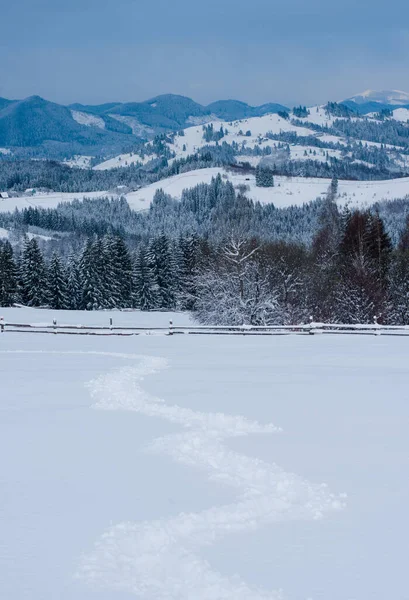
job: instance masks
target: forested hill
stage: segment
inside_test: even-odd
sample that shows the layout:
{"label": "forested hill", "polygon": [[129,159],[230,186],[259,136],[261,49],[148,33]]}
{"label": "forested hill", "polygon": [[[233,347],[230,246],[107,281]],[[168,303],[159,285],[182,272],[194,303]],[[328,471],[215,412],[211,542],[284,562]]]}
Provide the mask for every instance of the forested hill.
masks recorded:
{"label": "forested hill", "polygon": [[76,104],[66,107],[35,96],[20,100],[0,99],[0,147],[14,149],[29,149],[46,157],[61,154],[88,153],[94,156],[109,154],[111,152],[124,150],[136,144],[138,139],[148,139],[161,132],[176,131],[198,122],[203,123],[216,118],[236,119],[251,116],[258,116],[287,109],[280,104],[270,104],[259,107],[253,107],[241,102],[231,101],[216,102],[207,107],[201,105],[186,97],[174,95],[162,95],[144,102],[113,103],[95,106]]}
{"label": "forested hill", "polygon": [[[299,106],[292,110],[278,103],[269,102],[259,106],[253,106],[237,100],[219,100],[207,105],[202,105],[187,97],[167,93],[142,102],[114,102],[98,105],[88,105],[76,103],[66,106],[35,96],[20,100],[11,100],[0,98],[0,150],[10,150],[15,156],[51,158],[69,158],[77,154],[101,158],[134,150],[140,142],[153,139],[156,135],[181,131],[190,127],[218,121],[225,122],[243,121],[278,114],[302,119],[316,110]],[[328,116],[381,120],[390,119],[397,121],[408,120],[403,112],[409,108],[409,101],[405,104],[402,96],[399,104],[388,104],[388,98],[396,98],[392,93],[379,95],[356,96],[337,105],[331,101],[327,106]],[[347,132],[352,138],[395,144],[402,140],[402,136],[398,134],[393,142],[362,136],[362,131]],[[333,118],[319,119],[308,119],[307,128],[311,129],[311,125],[333,126]]]}

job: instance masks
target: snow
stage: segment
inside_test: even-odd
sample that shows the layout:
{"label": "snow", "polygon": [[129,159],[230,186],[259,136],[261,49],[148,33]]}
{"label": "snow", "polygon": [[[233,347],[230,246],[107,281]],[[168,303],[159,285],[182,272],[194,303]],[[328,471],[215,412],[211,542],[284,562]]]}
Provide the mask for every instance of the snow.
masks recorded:
{"label": "snow", "polygon": [[90,127],[96,127],[101,129],[105,129],[105,123],[102,118],[91,114],[73,110],[72,109],[71,113],[74,120],[80,124]]}
{"label": "snow", "polygon": [[0,227],[0,240],[3,239],[8,239],[9,235],[9,234],[8,230],[5,229]]}
{"label": "snow", "polygon": [[[327,156],[339,159],[342,159],[342,155],[340,150],[321,148],[314,146],[296,145],[292,144],[290,147],[290,154],[291,160],[303,161],[304,160],[313,160],[319,162],[327,162]],[[238,155],[235,160],[239,163],[248,163],[255,167],[257,166],[263,157],[248,155]]]}
{"label": "snow", "polygon": [[43,235],[29,232],[26,235],[30,240],[34,238],[44,241],[49,241],[53,239],[53,237]]}
{"label": "snow", "polygon": [[10,155],[12,154],[10,150],[6,148],[0,148],[0,154],[6,155]]}
{"label": "snow", "polygon": [[[180,199],[183,190],[191,188],[201,183],[210,183],[213,177],[221,174],[224,179],[232,182],[235,187],[244,185],[249,188],[246,194],[250,199],[266,204],[271,203],[278,207],[287,207],[293,205],[300,205],[313,201],[326,194],[331,181],[327,179],[295,177],[290,178],[275,176],[275,188],[260,188],[256,186],[254,175],[227,171],[222,168],[209,168],[186,172],[157,182],[125,195],[132,210],[138,211],[148,209],[157,190],[162,189],[173,197]],[[403,178],[394,180],[380,181],[339,181],[339,201],[343,204],[348,202],[358,206],[368,206],[378,201],[406,197],[409,193],[409,178]],[[81,200],[85,198],[98,198],[117,195],[107,191],[100,192],[36,194],[32,196],[25,196],[9,198],[1,201],[0,206],[0,212],[12,212],[17,208],[21,210],[28,207],[56,208],[60,202],[70,202],[76,199]],[[324,159],[317,150],[316,159]],[[295,152],[298,147],[291,147]],[[241,158],[247,161],[247,156]]]}
{"label": "snow", "polygon": [[141,137],[152,136],[155,130],[148,126],[141,124],[137,118],[132,116],[113,114],[108,115],[113,119],[123,123],[129,126],[132,130],[133,134]]}
{"label": "snow", "polygon": [[409,104],[409,93],[399,90],[374,91],[369,89],[365,91],[350,98],[350,99],[359,103],[370,101],[374,101],[387,104],[396,105],[402,105]]}
{"label": "snow", "polygon": [[[0,335],[1,404],[0,453],[8,459],[0,462],[0,478],[5,492],[0,497],[0,524],[3,550],[0,554],[2,593],[7,600],[102,599],[253,600],[368,600],[405,597],[409,488],[408,467],[409,445],[409,407],[406,401],[408,350],[406,339],[369,336],[293,336],[289,337],[151,336],[107,338],[7,333]],[[27,309],[4,309],[6,321],[21,315],[32,320],[51,320],[56,312]],[[73,320],[105,321],[109,313],[72,313]],[[139,315],[150,324],[169,318],[166,313]],[[114,317],[130,319],[130,313],[114,313]]]}
{"label": "snow", "polygon": [[220,119],[214,114],[209,114],[211,115],[193,116],[189,116],[186,122],[190,124],[188,125],[196,125],[194,126],[206,124],[212,122],[220,122]]}
{"label": "snow", "polygon": [[[315,106],[310,108],[310,116],[298,119],[306,125],[298,126],[276,114],[268,114],[261,117],[255,117],[229,122],[216,119],[206,118],[206,122],[213,125],[215,132],[222,128],[229,133],[223,137],[220,143],[226,143],[230,145],[234,142],[245,148],[253,149],[256,145],[262,148],[277,146],[277,142],[266,137],[268,133],[278,134],[282,132],[295,132],[299,136],[313,136],[325,142],[347,145],[347,139],[341,136],[330,135],[317,132],[308,125],[313,124],[324,126],[331,126],[335,120],[342,120],[342,117],[335,117],[328,114],[324,106]],[[206,142],[203,137],[202,116],[194,126],[184,129],[183,135],[175,134],[172,142],[167,144],[170,150],[175,153],[175,159],[169,159],[169,165],[176,159],[184,158],[195,153],[206,145],[214,146],[217,142]],[[140,162],[145,165],[153,156],[146,156],[142,158],[135,154],[123,154],[109,159],[93,168],[101,170],[134,164]],[[296,160],[303,159],[304,146],[293,146],[291,159]],[[129,117],[119,117],[115,115],[110,115],[114,118],[120,119],[135,128],[139,124],[135,118],[136,124],[126,121]],[[405,118],[406,111],[398,108],[397,119],[406,121],[409,116]],[[329,154],[337,158],[341,158],[340,151],[328,149]],[[364,144],[381,147],[381,144],[363,141]],[[317,157],[307,157],[322,161],[317,149]],[[399,149],[394,146],[386,145],[390,149]],[[353,122],[361,117],[352,117]],[[253,157],[252,164],[256,161],[258,157]],[[250,136],[245,135],[248,131],[252,132]],[[134,131],[138,135],[142,132]]]}
{"label": "snow", "polygon": [[6,323],[11,322],[23,324],[51,324],[55,318],[59,325],[65,324],[70,325],[109,326],[111,317],[113,321],[113,326],[158,327],[168,327],[170,318],[180,326],[187,326],[193,323],[189,313],[171,312],[144,312],[137,310],[111,310],[97,311],[61,310],[39,309],[22,306],[12,308],[6,307],[0,308],[0,314],[4,319]]}
{"label": "snow", "polygon": [[310,113],[307,117],[297,118],[299,120],[306,123],[306,127],[308,127],[308,122],[311,123],[322,126],[328,126],[330,127],[337,118],[330,114],[325,110],[325,105],[321,106],[313,106],[308,109]]}
{"label": "snow", "polygon": [[312,123],[318,125],[326,127],[326,126],[331,127],[336,120],[347,120],[356,121],[361,119],[363,117],[345,117],[335,116],[328,113],[324,105],[320,106],[313,106],[308,109],[310,113],[307,117],[295,118],[303,122],[305,122],[305,126],[308,127],[308,123]]}
{"label": "snow", "polygon": [[[401,108],[393,111],[393,117],[395,120],[407,123],[409,122],[409,109],[405,108]],[[409,99],[408,102],[409,104]]]}
{"label": "snow", "polygon": [[336,150],[323,148],[323,149],[312,146],[294,145],[290,145],[291,159],[294,160],[312,160],[320,162],[327,162],[327,155],[332,158],[341,159],[342,155],[340,150]]}
{"label": "snow", "polygon": [[36,194],[32,196],[22,196],[9,198],[1,201],[0,204],[0,212],[13,212],[16,208],[20,210],[30,207],[55,208],[62,202],[70,202],[76,199],[81,200],[85,198],[100,198],[108,195],[112,197],[112,193],[102,191],[100,192],[68,193],[56,193]]}
{"label": "snow", "polygon": [[93,170],[107,170],[120,167],[124,167],[139,163],[140,164],[144,165],[152,160],[158,156],[154,155],[146,155],[143,157],[135,153],[126,153],[117,156],[113,158],[107,160],[95,166]]}
{"label": "snow", "polygon": [[[256,186],[254,175],[233,173],[220,168],[209,168],[180,174],[155,183],[128,194],[127,200],[133,210],[142,210],[148,208],[157,190],[162,189],[168,194],[176,198],[180,198],[183,190],[193,187],[201,183],[208,183],[220,173],[226,180],[230,180],[234,186],[245,185],[250,188],[245,194],[251,199],[265,204],[272,203],[278,207],[287,207],[293,205],[300,205],[313,201],[326,194],[331,183],[330,179],[307,178],[297,177],[290,178],[275,176],[275,188],[261,188]],[[395,180],[381,181],[339,181],[339,197],[342,204],[349,202],[361,206],[367,206],[383,199],[403,198],[409,194],[409,177]]]}
{"label": "snow", "polygon": [[77,155],[70,159],[64,160],[62,164],[63,164],[70,167],[76,167],[86,169],[90,167],[90,162],[92,158],[91,156],[79,155]]}
{"label": "snow", "polygon": [[[231,145],[234,142],[249,148],[254,148],[257,144],[262,148],[268,146],[274,146],[275,142],[264,137],[267,133],[294,132],[301,136],[315,135],[315,132],[305,127],[298,127],[291,124],[289,120],[284,119],[277,114],[270,114],[260,117],[255,117],[231,122],[223,121],[211,121],[216,132],[222,127],[224,131],[227,130],[228,134],[223,137],[221,141]],[[173,143],[168,144],[169,148],[176,153],[176,158],[182,158],[194,153],[203,146],[216,144],[216,142],[206,142],[203,137],[203,130],[202,126],[194,126],[184,130],[184,136],[176,135]],[[251,131],[251,135],[248,137],[244,135],[247,131]],[[241,130],[243,134],[239,133]]]}

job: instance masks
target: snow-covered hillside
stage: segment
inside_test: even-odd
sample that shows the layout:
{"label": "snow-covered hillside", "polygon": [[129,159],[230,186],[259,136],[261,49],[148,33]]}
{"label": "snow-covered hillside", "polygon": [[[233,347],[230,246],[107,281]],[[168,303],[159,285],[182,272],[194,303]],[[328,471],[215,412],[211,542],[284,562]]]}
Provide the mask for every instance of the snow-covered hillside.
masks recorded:
{"label": "snow-covered hillside", "polygon": [[[264,138],[267,133],[293,132],[301,136],[306,136],[311,135],[312,131],[306,128],[294,126],[288,120],[281,117],[277,114],[270,114],[262,117],[255,117],[233,122],[216,121],[211,123],[216,131],[222,128],[228,132],[221,140],[231,145],[234,141],[242,146],[249,148],[254,148],[257,144],[262,148],[267,145],[271,145],[271,140]],[[192,127],[184,130],[184,136],[176,135],[174,143],[169,145],[170,149],[174,151],[177,158],[186,156],[193,153],[205,145],[213,145],[217,142],[206,142],[203,136],[203,130],[201,126],[199,127]]]}
{"label": "snow-covered hillside", "polygon": [[[329,179],[317,179],[297,177],[290,178],[275,176],[275,188],[257,188],[254,175],[250,174],[242,174],[218,168],[212,168],[187,172],[158,182],[127,195],[130,206],[135,210],[142,210],[148,208],[157,190],[162,189],[168,194],[176,198],[180,198],[183,190],[193,187],[200,183],[210,183],[211,179],[219,174],[226,180],[230,180],[235,187],[240,186],[246,196],[253,200],[264,204],[271,203],[278,207],[285,207],[304,204],[326,195],[331,182]],[[409,193],[409,178],[384,181],[340,181],[338,201],[343,204],[348,203],[360,206],[370,205],[378,201],[406,197]]]}
{"label": "snow-covered hillside", "polygon": [[108,170],[114,168],[122,167],[126,167],[131,165],[138,164],[145,165],[156,157],[156,155],[146,155],[142,157],[136,153],[125,153],[127,154],[122,154],[98,164],[94,168],[94,170]]}
{"label": "snow-covered hillside", "polygon": [[[409,492],[407,472],[409,411],[406,400],[408,352],[407,339],[366,336],[244,337],[168,336],[110,337],[0,333],[1,418],[0,423],[0,460],[0,526],[2,534],[0,573],[2,597],[8,600],[124,599],[231,600],[380,600],[405,598],[408,527],[407,500]],[[51,322],[55,312],[6,309],[5,319]],[[122,318],[122,313],[73,313],[74,322],[95,321]],[[146,324],[169,318],[165,313],[144,314]]]}
{"label": "snow-covered hillside", "polygon": [[[356,117],[349,113],[348,117],[332,114],[326,106],[314,106],[307,110],[305,115],[298,116],[292,112],[287,119],[281,114],[271,114],[234,121],[215,120],[208,123],[207,127],[211,127],[215,134],[221,133],[220,139],[210,139],[206,136],[202,125],[196,125],[168,135],[166,144],[168,153],[172,158],[167,157],[170,166],[176,159],[184,159],[195,154],[205,147],[226,144],[234,150],[237,162],[243,162],[243,156],[249,157],[247,161],[254,166],[258,163],[263,154],[270,151],[275,152],[281,141],[273,137],[292,133],[295,137],[286,142],[290,150],[289,160],[301,161],[306,160],[327,163],[332,159],[354,161],[358,164],[364,164],[368,167],[373,167],[377,164],[360,158],[359,149],[352,147],[358,143],[360,148],[377,148],[392,160],[396,169],[407,168],[409,162],[407,154],[401,146],[377,141],[370,136],[366,139],[353,138],[345,134],[336,135],[337,130],[331,132],[325,131],[336,123],[344,121],[350,124],[375,124],[381,127],[382,123],[376,113]],[[115,156],[94,167],[98,171],[140,163],[145,165],[152,158],[160,157],[153,151],[149,141],[149,156],[136,152]],[[409,109],[399,108],[393,112],[393,117],[399,125],[409,123]],[[316,143],[307,145],[303,138],[315,138]],[[358,157],[353,153],[358,151]]]}
{"label": "snow-covered hillside", "polygon": [[[329,179],[275,176],[275,187],[269,188],[256,187],[255,175],[221,168],[209,168],[191,171],[162,180],[125,195],[131,208],[136,211],[148,209],[157,190],[161,189],[173,197],[179,199],[184,189],[189,189],[201,183],[210,183],[213,178],[220,174],[225,181],[229,181],[249,198],[264,204],[272,203],[278,207],[285,207],[304,204],[326,195],[331,182]],[[353,205],[364,207],[379,201],[403,198],[409,195],[409,177],[391,180],[381,181],[339,181],[338,203],[342,204],[349,203]],[[0,212],[13,212],[16,208],[21,209],[29,207],[55,208],[60,202],[69,202],[75,199],[92,198],[118,195],[107,190],[102,192],[37,194],[33,196],[26,196],[16,197],[0,200]]]}
{"label": "snow-covered hillside", "polygon": [[48,193],[46,194],[40,193],[33,195],[26,195],[4,199],[0,199],[0,212],[12,212],[16,209],[22,209],[30,207],[55,208],[62,202],[70,202],[76,199],[82,200],[84,198],[97,198],[105,196],[109,193],[105,192],[85,192],[83,193]]}
{"label": "snow-covered hillside", "polygon": [[409,109],[405,108],[400,108],[393,111],[393,118],[398,121],[405,123],[409,123]]}
{"label": "snow-covered hillside", "polygon": [[103,119],[91,114],[73,110],[71,113],[75,121],[82,125],[90,127],[96,127],[101,129],[105,129],[105,123]]}

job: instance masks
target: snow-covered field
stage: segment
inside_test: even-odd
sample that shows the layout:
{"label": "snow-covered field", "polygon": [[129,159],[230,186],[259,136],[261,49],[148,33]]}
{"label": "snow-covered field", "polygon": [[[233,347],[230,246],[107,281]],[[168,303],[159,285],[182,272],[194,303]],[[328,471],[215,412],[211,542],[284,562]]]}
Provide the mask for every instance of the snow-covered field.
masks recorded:
{"label": "snow-covered field", "polygon": [[[210,183],[212,178],[220,174],[232,182],[234,186],[243,185],[248,186],[246,193],[247,197],[264,204],[271,203],[278,207],[287,207],[293,205],[301,205],[308,202],[313,201],[327,193],[331,182],[329,179],[293,177],[275,177],[275,188],[261,188],[256,186],[254,175],[244,175],[219,168],[209,168],[180,174],[153,184],[131,193],[127,197],[130,206],[135,210],[140,210],[148,208],[157,190],[162,189],[168,194],[176,198],[180,198],[183,190],[194,186],[200,183]],[[409,177],[386,181],[339,181],[339,201],[342,205],[348,202],[354,205],[365,206],[370,205],[378,201],[406,197],[409,193]]]}
{"label": "snow-covered field", "polygon": [[[287,207],[293,205],[302,205],[323,196],[327,193],[330,183],[329,179],[295,177],[291,178],[276,176],[274,188],[260,188],[256,186],[254,174],[245,175],[235,172],[227,171],[222,168],[210,168],[191,171],[168,178],[142,188],[135,192],[127,193],[126,197],[131,208],[136,211],[148,209],[157,190],[162,189],[167,193],[176,198],[180,198],[183,190],[193,187],[201,183],[210,183],[212,179],[220,173],[225,180],[230,180],[234,186],[247,186],[246,195],[251,199],[265,204],[273,203],[278,207]],[[406,197],[409,193],[409,177],[384,181],[339,181],[339,202],[343,204],[348,203],[363,207],[368,206],[378,201]],[[75,199],[92,198],[117,195],[107,191],[102,192],[37,194],[32,196],[24,196],[0,200],[0,212],[12,212],[17,208],[22,209],[30,206],[34,207],[55,208],[62,202],[69,202]]]}
{"label": "snow-covered field", "polygon": [[[158,336],[107,338],[4,333],[0,337],[1,418],[0,423],[0,528],[1,532],[0,577],[1,597],[10,600],[124,600],[138,597],[147,600],[274,600],[379,600],[408,598],[406,577],[409,486],[409,407],[407,395],[409,349],[406,338],[307,336],[280,337]],[[3,308],[5,320],[51,321],[55,312]],[[109,313],[65,313],[58,321],[105,322]],[[114,313],[114,319],[136,318],[153,325],[170,315]]]}
{"label": "snow-covered field", "polygon": [[91,192],[69,193],[47,193],[43,194],[39,193],[34,195],[26,195],[4,199],[0,199],[0,212],[13,212],[16,208],[21,210],[25,208],[33,207],[54,208],[63,202],[70,202],[76,199],[81,200],[85,198],[97,198],[105,196],[109,193],[103,191],[101,192]]}

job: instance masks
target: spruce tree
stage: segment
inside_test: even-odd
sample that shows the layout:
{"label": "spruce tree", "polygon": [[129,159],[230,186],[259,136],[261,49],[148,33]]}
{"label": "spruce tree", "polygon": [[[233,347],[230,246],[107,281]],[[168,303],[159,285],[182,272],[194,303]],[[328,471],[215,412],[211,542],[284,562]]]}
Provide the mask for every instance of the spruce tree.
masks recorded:
{"label": "spruce tree", "polygon": [[81,254],[80,262],[81,284],[82,297],[81,300],[81,308],[87,310],[95,310],[106,307],[107,303],[107,297],[104,279],[104,264],[103,266],[104,256],[101,240],[97,238],[93,240],[88,239]]}
{"label": "spruce tree", "polygon": [[135,307],[145,311],[157,309],[160,305],[159,291],[152,266],[150,263],[148,253],[145,248],[141,248],[136,255],[133,271],[133,304]]}
{"label": "spruce tree", "polygon": [[158,287],[159,300],[160,304],[160,308],[171,309],[175,308],[175,302],[176,298],[175,291],[175,280],[173,266],[172,254],[170,241],[166,235],[163,234],[152,241],[149,249],[150,255],[150,260],[153,267],[153,271]]}
{"label": "spruce tree", "polygon": [[199,247],[197,236],[186,236],[179,239],[179,252],[180,260],[178,268],[179,276],[179,302],[181,310],[193,310],[195,305],[196,295],[197,297],[196,281]]}
{"label": "spruce tree", "polygon": [[70,309],[70,304],[67,292],[67,281],[65,271],[60,258],[56,253],[54,253],[49,264],[47,275],[48,283],[48,300],[51,308],[56,309]]}
{"label": "spruce tree", "polygon": [[115,262],[113,266],[118,285],[119,301],[119,305],[123,308],[130,307],[132,303],[132,260],[128,249],[123,239],[119,237],[115,237],[112,248],[115,256]]}
{"label": "spruce tree", "polygon": [[32,239],[26,238],[25,241],[20,266],[20,275],[22,290],[21,289],[23,302],[28,306],[37,307],[47,302],[47,286],[45,265],[44,260],[36,239],[33,237]]}
{"label": "spruce tree", "polygon": [[274,175],[273,170],[268,167],[262,166],[259,164],[256,169],[256,186],[261,187],[274,187]]}
{"label": "spruce tree", "polygon": [[115,236],[107,235],[96,243],[100,245],[100,252],[99,257],[95,264],[95,266],[100,282],[102,295],[103,297],[101,307],[108,308],[118,308],[123,307],[121,295],[121,276]]}
{"label": "spruce tree", "polygon": [[74,255],[70,255],[68,259],[67,270],[67,296],[70,310],[74,310],[81,308],[81,280],[78,263]]}
{"label": "spruce tree", "polygon": [[13,250],[11,245],[7,240],[0,243],[0,306],[10,306],[15,300],[17,292],[16,267],[13,257]]}

